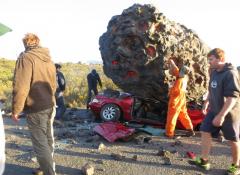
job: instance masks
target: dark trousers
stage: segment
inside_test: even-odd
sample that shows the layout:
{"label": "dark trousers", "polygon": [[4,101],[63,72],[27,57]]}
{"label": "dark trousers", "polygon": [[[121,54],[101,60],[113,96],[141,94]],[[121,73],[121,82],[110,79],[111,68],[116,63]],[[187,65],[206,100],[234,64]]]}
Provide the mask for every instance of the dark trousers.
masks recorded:
{"label": "dark trousers", "polygon": [[32,144],[37,157],[38,162],[40,166],[40,168],[44,173],[44,175],[55,175],[55,164],[53,158],[54,145],[53,128],[53,122],[55,114],[55,108],[51,108],[51,109],[44,110],[36,113],[27,114],[27,119],[28,127],[30,131],[31,135]]}
{"label": "dark trousers", "polygon": [[88,105],[90,102],[92,98],[92,92],[93,90],[95,97],[98,93],[98,92],[97,88],[89,88],[88,90],[87,103],[87,108],[88,110]]}
{"label": "dark trousers", "polygon": [[57,104],[56,113],[56,117],[54,118],[58,119],[62,118],[62,117],[64,114],[66,110],[66,108],[64,102],[64,98],[65,97],[61,96],[57,98],[56,99],[56,106]]}

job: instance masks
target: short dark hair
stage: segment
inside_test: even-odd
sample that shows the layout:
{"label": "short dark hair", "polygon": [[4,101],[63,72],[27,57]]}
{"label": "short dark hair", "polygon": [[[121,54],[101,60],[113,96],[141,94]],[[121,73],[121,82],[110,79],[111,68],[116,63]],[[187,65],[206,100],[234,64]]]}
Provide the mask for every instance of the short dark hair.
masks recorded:
{"label": "short dark hair", "polygon": [[95,69],[91,69],[93,70],[91,71],[94,75],[95,74],[97,73]]}
{"label": "short dark hair", "polygon": [[214,56],[218,59],[219,59],[224,62],[225,60],[225,54],[223,50],[219,48],[216,48],[212,50],[207,54],[207,57],[209,57],[213,55]]}
{"label": "short dark hair", "polygon": [[62,66],[60,64],[56,63],[55,64],[56,69],[60,68],[60,70]]}

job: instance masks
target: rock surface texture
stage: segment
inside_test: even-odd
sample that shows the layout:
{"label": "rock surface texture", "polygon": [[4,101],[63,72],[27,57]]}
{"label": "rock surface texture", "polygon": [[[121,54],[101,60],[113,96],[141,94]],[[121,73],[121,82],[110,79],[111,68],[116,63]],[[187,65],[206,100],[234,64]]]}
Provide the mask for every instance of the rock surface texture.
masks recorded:
{"label": "rock surface texture", "polygon": [[188,101],[199,100],[206,91],[208,79],[208,68],[206,56],[209,50],[209,49],[193,31],[182,25],[169,20],[152,5],[146,5],[134,4],[134,5],[123,11],[121,15],[113,16],[108,25],[107,30],[99,39],[100,48],[103,64],[104,73],[117,85],[123,90],[132,94],[148,98],[152,98],[158,100],[167,102],[168,96],[167,98],[169,83],[175,79],[168,74],[168,59],[173,57],[179,69],[183,64],[189,66],[190,70],[187,91],[187,95]]}

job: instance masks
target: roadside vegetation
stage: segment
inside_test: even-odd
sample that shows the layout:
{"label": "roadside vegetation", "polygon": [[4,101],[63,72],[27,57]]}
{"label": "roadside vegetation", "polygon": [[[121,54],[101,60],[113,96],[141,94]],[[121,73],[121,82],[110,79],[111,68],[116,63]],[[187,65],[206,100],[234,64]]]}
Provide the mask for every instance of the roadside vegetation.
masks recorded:
{"label": "roadside vegetation", "polygon": [[[86,105],[87,91],[88,90],[87,83],[87,78],[86,80],[87,75],[92,69],[96,69],[100,76],[102,81],[103,86],[101,90],[98,86],[99,92],[107,88],[115,89],[119,89],[118,88],[112,81],[112,80],[105,76],[103,72],[102,65],[100,64],[94,64],[70,63],[64,63],[63,62],[61,71],[62,71],[65,77],[67,85],[66,88],[64,96],[65,96],[65,102],[68,108],[69,107],[74,108],[81,107],[85,107]],[[5,110],[11,110],[12,88],[12,83],[14,71],[15,63],[15,61],[2,58],[0,60],[0,98],[2,98],[6,99],[5,108]]]}

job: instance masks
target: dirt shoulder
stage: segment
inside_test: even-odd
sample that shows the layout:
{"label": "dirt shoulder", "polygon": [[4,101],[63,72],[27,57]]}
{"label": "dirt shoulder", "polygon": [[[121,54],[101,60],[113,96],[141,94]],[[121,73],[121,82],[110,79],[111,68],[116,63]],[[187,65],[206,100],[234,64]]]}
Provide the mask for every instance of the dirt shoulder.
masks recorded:
{"label": "dirt shoulder", "polygon": [[[190,138],[184,137],[177,139],[168,139],[162,136],[153,136],[146,134],[140,134],[131,140],[126,142],[121,141],[117,141],[113,143],[108,142],[100,136],[93,133],[92,128],[99,123],[92,122],[92,116],[82,110],[78,113],[75,113],[67,120],[61,123],[55,124],[55,137],[56,143],[55,156],[57,175],[77,175],[82,174],[81,168],[87,163],[93,166],[95,175],[144,175],[163,175],[167,174],[171,175],[180,174],[188,175],[199,174],[210,174],[217,175],[224,174],[231,161],[231,153],[229,147],[226,142],[221,143],[217,141],[213,141],[213,147],[210,158],[211,158],[212,168],[209,172],[202,171],[198,168],[188,164],[189,158],[186,153],[189,151],[199,154],[200,150],[200,140],[199,133],[195,136]],[[10,118],[4,116],[4,120],[6,139],[6,169],[4,175],[26,175],[31,174],[33,168],[39,167],[38,166],[32,147],[25,119],[21,119],[17,126]]]}

